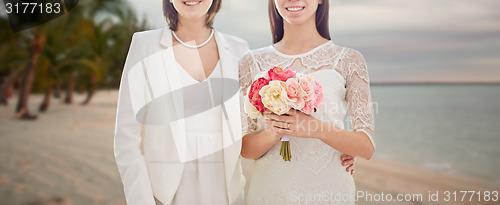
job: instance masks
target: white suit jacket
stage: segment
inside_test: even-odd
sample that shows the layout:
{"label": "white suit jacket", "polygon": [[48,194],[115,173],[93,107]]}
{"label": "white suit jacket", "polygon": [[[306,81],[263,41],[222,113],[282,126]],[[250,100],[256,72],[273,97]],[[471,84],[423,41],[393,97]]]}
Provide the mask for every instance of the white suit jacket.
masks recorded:
{"label": "white suit jacket", "polygon": [[[185,130],[184,120],[180,117],[176,120],[152,120],[156,123],[149,124],[144,119],[153,114],[157,116],[182,116],[183,104],[183,97],[175,96],[169,100],[172,106],[147,110],[149,104],[173,91],[181,88],[176,69],[172,69],[176,62],[173,53],[171,31],[167,28],[156,30],[134,33],[121,79],[118,101],[114,141],[114,150],[115,158],[123,184],[127,204],[134,205],[146,205],[155,204],[154,196],[161,202],[167,205],[171,203],[182,176],[184,166],[182,157],[178,151],[183,146]],[[225,96],[229,99],[222,104],[228,115],[222,117],[222,131],[224,147],[223,151],[227,193],[230,204],[239,204],[238,200],[242,200],[245,179],[242,174],[240,153],[242,137],[240,111],[240,91],[232,96]],[[215,31],[215,38],[218,46],[223,78],[229,78],[239,81],[238,64],[239,59],[248,49],[248,45],[244,40]],[[144,149],[141,155],[141,145]]]}

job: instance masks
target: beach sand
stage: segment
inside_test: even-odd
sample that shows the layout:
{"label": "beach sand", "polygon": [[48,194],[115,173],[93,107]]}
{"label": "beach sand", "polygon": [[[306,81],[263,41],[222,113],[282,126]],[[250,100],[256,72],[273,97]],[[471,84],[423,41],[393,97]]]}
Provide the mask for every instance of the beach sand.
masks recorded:
{"label": "beach sand", "polygon": [[[84,99],[85,95],[76,95],[74,105],[66,105],[54,99],[47,113],[39,114],[37,121],[22,121],[14,119],[14,108],[18,98],[10,98],[8,107],[0,106],[0,204],[17,205],[80,204],[84,205],[95,204],[125,204],[123,189],[113,155],[113,141],[117,91],[98,91],[90,105],[82,106],[78,104]],[[400,164],[392,161],[375,158],[368,161],[359,159],[356,166],[355,182],[358,191],[374,195],[372,200],[362,197],[357,204],[445,204],[445,191],[457,191],[457,200],[447,204],[499,204],[499,202],[478,202],[477,197],[469,201],[470,192],[463,201],[461,191],[500,191],[500,187],[464,177],[446,175],[438,172]],[[391,194],[394,198],[399,194],[422,194],[422,201],[402,202],[373,201],[382,194]],[[42,99],[42,95],[31,95],[30,100],[30,111],[35,114]],[[434,193],[439,192],[439,202],[431,202],[428,198],[429,192]],[[250,174],[249,166],[245,166],[245,173]],[[244,165],[249,165],[247,160]]]}
{"label": "beach sand", "polygon": [[[421,200],[410,202],[397,202],[397,204],[500,204],[499,200],[487,202],[484,201],[483,193],[496,191],[500,191],[500,187],[496,185],[478,181],[462,176],[453,176],[435,171],[411,166],[387,160],[374,158],[368,161],[362,159],[358,160],[356,167],[357,170],[354,176],[357,190],[363,192],[380,195],[381,193],[390,194],[395,200],[398,194],[402,194],[402,197],[407,197],[415,199],[421,195]],[[387,202],[379,201],[378,203],[373,199],[361,197],[358,204],[393,204]],[[481,192],[481,201],[479,201],[478,192]],[[476,191],[471,199],[472,191]],[[432,199],[428,194],[433,194]],[[467,193],[464,191],[471,191]],[[438,194],[435,199],[436,193]]]}

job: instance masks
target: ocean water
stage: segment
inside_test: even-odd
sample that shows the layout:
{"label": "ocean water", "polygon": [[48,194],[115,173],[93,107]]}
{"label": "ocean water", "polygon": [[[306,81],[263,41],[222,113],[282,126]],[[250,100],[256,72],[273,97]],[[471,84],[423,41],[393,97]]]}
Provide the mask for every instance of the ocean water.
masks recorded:
{"label": "ocean water", "polygon": [[394,160],[403,163],[436,170],[459,176],[465,176],[491,183],[500,184],[500,85],[374,85],[371,89],[376,114],[375,139],[377,146],[375,156]]}

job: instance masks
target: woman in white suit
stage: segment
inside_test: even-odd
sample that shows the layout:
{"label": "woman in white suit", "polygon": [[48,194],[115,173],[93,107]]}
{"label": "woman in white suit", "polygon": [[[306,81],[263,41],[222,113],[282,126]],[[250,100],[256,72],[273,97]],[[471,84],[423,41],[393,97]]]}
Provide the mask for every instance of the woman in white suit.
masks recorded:
{"label": "woman in white suit", "polygon": [[[248,45],[244,40],[214,31],[212,27],[213,18],[220,8],[221,0],[207,0],[195,1],[172,0],[164,2],[164,12],[170,28],[136,33],[134,34],[122,77],[119,94],[115,133],[115,156],[123,184],[127,203],[135,205],[155,204],[155,198],[163,204],[243,204],[243,188],[245,183],[240,164],[241,132],[238,73],[238,61],[242,54],[248,50]],[[204,104],[211,105],[206,109],[200,109]],[[140,139],[142,130],[144,139]],[[141,142],[144,147],[141,154]]]}
{"label": "woman in white suit", "polygon": [[243,193],[245,180],[242,174],[240,158],[242,133],[238,67],[239,58],[248,50],[248,45],[244,40],[215,31],[212,27],[214,17],[220,8],[221,0],[163,0],[164,13],[170,28],[134,33],[122,76],[117,109],[114,148],[115,158],[124,187],[127,204],[150,205],[158,201],[165,205],[194,204],[243,204]]}

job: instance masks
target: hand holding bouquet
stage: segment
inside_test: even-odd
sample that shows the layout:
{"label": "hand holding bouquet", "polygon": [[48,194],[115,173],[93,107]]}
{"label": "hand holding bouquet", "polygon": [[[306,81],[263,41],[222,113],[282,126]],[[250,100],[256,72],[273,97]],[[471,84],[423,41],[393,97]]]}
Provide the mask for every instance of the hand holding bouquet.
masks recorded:
{"label": "hand holding bouquet", "polygon": [[[247,100],[245,102],[245,111],[250,117],[254,119],[268,110],[278,115],[282,115],[286,113],[291,109],[296,109],[306,114],[310,114],[321,106],[323,102],[323,98],[322,87],[318,82],[314,80],[312,76],[294,72],[289,68],[284,70],[279,67],[275,67],[263,73],[259,78],[255,80],[249,88]],[[280,154],[286,162],[291,160],[290,143],[289,145],[290,136],[284,135],[281,139],[282,142]]]}

